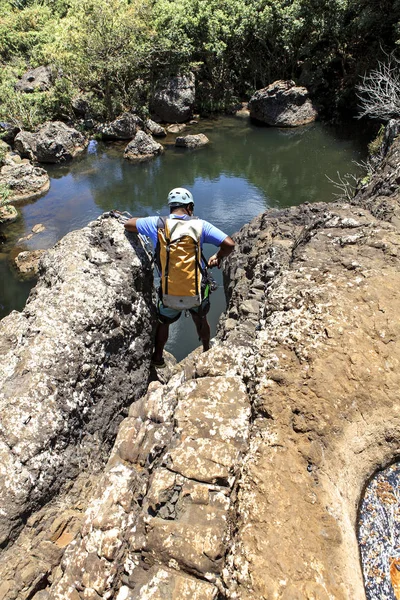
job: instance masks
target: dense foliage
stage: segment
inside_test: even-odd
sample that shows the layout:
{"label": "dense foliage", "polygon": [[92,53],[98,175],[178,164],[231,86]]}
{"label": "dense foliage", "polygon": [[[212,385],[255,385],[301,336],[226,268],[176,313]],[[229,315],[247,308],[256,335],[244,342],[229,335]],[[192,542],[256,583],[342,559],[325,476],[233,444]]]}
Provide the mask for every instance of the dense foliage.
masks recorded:
{"label": "dense foliage", "polygon": [[[360,75],[376,67],[377,61],[395,49],[400,40],[400,0],[151,0],[0,0],[0,119],[16,121],[31,129],[46,118],[73,118],[73,101],[77,98],[87,101],[93,119],[108,119],[133,106],[145,113],[150,93],[162,77],[191,70],[196,73],[198,109],[204,111],[223,110],[278,78],[290,78],[307,85],[330,114],[355,102],[355,86]],[[27,68],[51,64],[55,75],[55,85],[50,91],[24,94],[15,91],[15,83]]]}

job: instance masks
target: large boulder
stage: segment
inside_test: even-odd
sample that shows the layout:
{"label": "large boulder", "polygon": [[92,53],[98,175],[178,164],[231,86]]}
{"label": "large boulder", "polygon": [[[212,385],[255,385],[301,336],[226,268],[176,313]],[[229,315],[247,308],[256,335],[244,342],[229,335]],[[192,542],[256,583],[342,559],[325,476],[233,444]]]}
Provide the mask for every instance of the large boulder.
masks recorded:
{"label": "large boulder", "polygon": [[112,441],[126,406],[146,391],[152,347],[152,270],[136,235],[127,236],[122,225],[112,217],[94,222],[83,229],[70,233],[42,257],[39,280],[22,312],[13,312],[0,322],[0,346],[2,358],[0,365],[0,507],[0,547],[6,546],[16,534],[31,512],[57,492],[66,480],[74,478],[88,461],[94,465]]}
{"label": "large boulder", "polygon": [[143,128],[143,121],[138,116],[128,112],[126,112],[110,123],[100,126],[97,131],[101,134],[102,138],[106,140],[123,140],[132,139],[135,135],[139,128]]}
{"label": "large boulder", "polygon": [[283,127],[297,127],[311,122],[315,120],[317,116],[317,112],[310,99],[308,91],[305,87],[296,86],[295,82],[279,80],[273,83],[267,87],[257,91],[250,100],[248,106],[251,118],[264,123],[270,126]]}
{"label": "large boulder", "polygon": [[190,119],[192,115],[195,99],[195,78],[192,73],[188,75],[177,76],[169,80],[165,80],[160,83],[154,95],[150,104],[150,110],[164,122],[181,123]]}
{"label": "large boulder", "polygon": [[133,139],[126,147],[124,151],[124,158],[136,162],[150,159],[160,154],[164,151],[163,146],[157,142],[150,136],[143,131],[139,130]]}
{"label": "large boulder", "polygon": [[65,123],[56,121],[44,124],[38,131],[33,133],[22,131],[15,137],[14,146],[15,150],[22,156],[38,162],[47,163],[59,163],[73,158],[84,150],[88,143],[85,137],[75,129],[66,125]]}
{"label": "large boulder", "polygon": [[16,84],[15,89],[21,92],[27,93],[31,93],[35,91],[47,91],[53,86],[53,71],[51,67],[47,66],[40,66],[26,72]]}
{"label": "large boulder", "polygon": [[31,164],[27,159],[21,160],[19,156],[10,153],[6,157],[6,161],[0,170],[0,184],[6,185],[10,192],[9,201],[16,202],[28,200],[32,200],[39,197],[48,191],[50,187],[50,178],[46,171],[42,168]]}

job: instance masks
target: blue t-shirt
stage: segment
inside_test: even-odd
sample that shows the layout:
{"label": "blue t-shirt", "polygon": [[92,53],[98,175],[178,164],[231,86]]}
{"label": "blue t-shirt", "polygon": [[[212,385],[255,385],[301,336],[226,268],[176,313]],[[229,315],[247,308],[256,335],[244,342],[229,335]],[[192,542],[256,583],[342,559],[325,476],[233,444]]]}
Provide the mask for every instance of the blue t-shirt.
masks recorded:
{"label": "blue t-shirt", "polygon": [[[200,240],[201,247],[205,243],[209,243],[219,247],[223,241],[228,235],[205,220],[199,219],[202,223],[202,232]],[[157,225],[159,218],[158,216],[149,216],[151,217],[138,218],[136,222],[136,226],[139,233],[150,238],[155,249],[157,242]],[[185,215],[179,216],[181,215],[170,214],[169,218],[189,219],[189,217]]]}

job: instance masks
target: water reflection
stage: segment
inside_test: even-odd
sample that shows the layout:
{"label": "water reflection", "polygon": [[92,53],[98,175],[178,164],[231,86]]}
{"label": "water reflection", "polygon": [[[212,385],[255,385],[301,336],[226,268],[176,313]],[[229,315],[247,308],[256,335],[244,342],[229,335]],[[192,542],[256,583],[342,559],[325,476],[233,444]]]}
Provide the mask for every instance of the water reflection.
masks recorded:
{"label": "water reflection", "polygon": [[[353,136],[338,136],[334,130],[317,123],[306,127],[293,130],[281,130],[256,126],[245,119],[231,118],[206,121],[187,129],[185,133],[205,133],[210,139],[209,145],[194,152],[172,146],[175,136],[167,137],[165,154],[147,163],[132,164],[122,158],[125,142],[109,145],[93,142],[86,153],[67,165],[47,167],[52,181],[48,194],[33,203],[27,203],[21,207],[22,219],[7,230],[8,241],[3,249],[6,256],[17,240],[28,233],[36,223],[45,224],[46,231],[23,243],[21,249],[47,248],[70,231],[82,227],[103,212],[115,208],[128,211],[135,216],[166,213],[166,198],[169,190],[178,186],[188,187],[194,193],[196,214],[212,222],[228,234],[232,234],[259,213],[270,207],[285,207],[307,202],[333,200],[334,188],[325,175],[337,180],[336,173],[358,172],[352,161],[362,156]],[[21,307],[27,295],[27,285],[19,285],[9,268],[2,263],[3,287],[8,285],[14,291],[7,295],[0,289],[0,303],[4,304],[1,317],[15,307]],[[213,295],[213,312],[210,320],[215,323],[223,306],[222,291]],[[185,332],[185,346],[175,349],[179,358],[198,343],[194,331],[190,341]]]}

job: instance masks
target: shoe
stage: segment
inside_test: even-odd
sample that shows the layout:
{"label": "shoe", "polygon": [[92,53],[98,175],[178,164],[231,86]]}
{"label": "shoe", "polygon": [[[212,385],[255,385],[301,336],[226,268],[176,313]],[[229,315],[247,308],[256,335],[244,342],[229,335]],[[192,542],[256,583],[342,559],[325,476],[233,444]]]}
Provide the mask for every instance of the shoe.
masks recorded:
{"label": "shoe", "polygon": [[153,358],[151,360],[151,366],[158,368],[162,368],[166,366],[166,364],[163,358],[161,360],[157,360]]}

